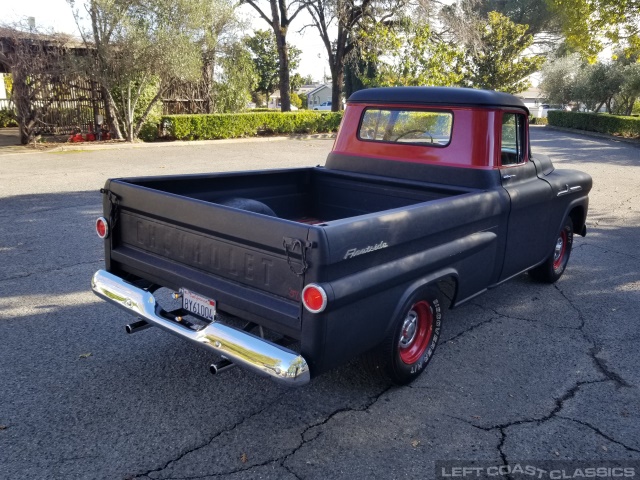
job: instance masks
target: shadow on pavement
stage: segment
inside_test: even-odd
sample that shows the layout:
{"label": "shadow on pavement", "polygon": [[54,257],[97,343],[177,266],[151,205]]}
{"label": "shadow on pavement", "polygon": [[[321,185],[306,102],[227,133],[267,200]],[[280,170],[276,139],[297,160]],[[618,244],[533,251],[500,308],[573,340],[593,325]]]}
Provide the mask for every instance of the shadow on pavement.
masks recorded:
{"label": "shadow on pavement", "polygon": [[0,128],[0,150],[2,147],[15,146],[20,146],[19,132],[18,128]]}

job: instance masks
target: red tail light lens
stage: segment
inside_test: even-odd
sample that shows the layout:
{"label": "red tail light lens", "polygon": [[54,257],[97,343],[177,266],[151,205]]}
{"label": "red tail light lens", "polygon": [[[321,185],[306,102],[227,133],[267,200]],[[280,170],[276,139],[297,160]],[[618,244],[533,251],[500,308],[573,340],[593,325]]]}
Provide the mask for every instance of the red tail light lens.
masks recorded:
{"label": "red tail light lens", "polygon": [[99,217],[96,221],[96,231],[98,236],[103,239],[107,237],[109,233],[109,228],[107,220],[103,217]]}
{"label": "red tail light lens", "polygon": [[303,289],[302,296],[303,304],[308,311],[312,313],[319,313],[325,310],[327,303],[327,296],[325,291],[319,285],[313,284],[309,284]]}

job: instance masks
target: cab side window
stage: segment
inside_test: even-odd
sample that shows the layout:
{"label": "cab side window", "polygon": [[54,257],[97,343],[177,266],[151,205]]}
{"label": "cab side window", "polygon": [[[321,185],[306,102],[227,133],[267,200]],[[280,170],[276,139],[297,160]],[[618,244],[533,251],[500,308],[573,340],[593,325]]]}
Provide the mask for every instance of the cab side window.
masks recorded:
{"label": "cab side window", "polygon": [[526,120],[525,115],[512,113],[504,113],[502,119],[501,159],[501,165],[513,165],[525,162],[525,124]]}

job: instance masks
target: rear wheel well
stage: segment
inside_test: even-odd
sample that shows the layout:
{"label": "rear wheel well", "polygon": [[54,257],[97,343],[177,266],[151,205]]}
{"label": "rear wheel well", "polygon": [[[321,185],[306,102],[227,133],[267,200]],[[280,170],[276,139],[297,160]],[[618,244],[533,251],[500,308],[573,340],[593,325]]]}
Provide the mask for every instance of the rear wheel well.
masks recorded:
{"label": "rear wheel well", "polygon": [[448,309],[452,308],[455,303],[457,297],[458,291],[458,280],[455,276],[452,275],[441,278],[435,284],[442,294],[445,300],[445,304],[442,306]]}

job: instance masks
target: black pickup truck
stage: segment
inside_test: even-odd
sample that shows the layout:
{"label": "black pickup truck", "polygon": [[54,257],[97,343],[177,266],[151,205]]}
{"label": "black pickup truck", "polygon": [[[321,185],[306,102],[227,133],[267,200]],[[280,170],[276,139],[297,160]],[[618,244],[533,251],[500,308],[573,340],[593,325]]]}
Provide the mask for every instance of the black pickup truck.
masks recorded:
{"label": "black pickup truck", "polygon": [[[364,353],[368,364],[397,384],[409,383],[422,372],[432,355],[440,333],[443,310],[438,283],[445,281],[454,286],[453,307],[525,271],[539,281],[554,282],[563,274],[570,255],[574,232],[584,236],[591,177],[579,171],[555,169],[548,157],[530,153],[527,109],[519,98],[503,93],[458,88],[412,87],[362,90],[350,96],[338,135],[324,167],[232,173],[110,179],[103,189],[104,216],[96,221],[97,234],[104,239],[106,267],[92,277],[93,292],[139,318],[127,332],[155,325],[223,356],[211,369],[215,373],[234,363],[289,385],[303,385],[315,376]],[[170,311],[161,307],[156,294],[161,287],[170,289],[181,304]]]}

